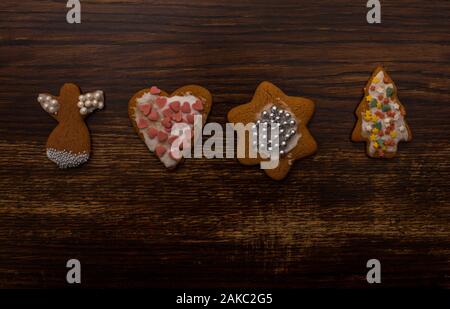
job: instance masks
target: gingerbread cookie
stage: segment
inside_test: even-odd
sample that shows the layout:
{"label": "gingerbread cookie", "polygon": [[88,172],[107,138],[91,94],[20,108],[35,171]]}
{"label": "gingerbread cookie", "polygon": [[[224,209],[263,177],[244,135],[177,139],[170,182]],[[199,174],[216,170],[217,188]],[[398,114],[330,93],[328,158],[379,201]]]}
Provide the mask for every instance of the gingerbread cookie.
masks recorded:
{"label": "gingerbread cookie", "polygon": [[101,90],[81,95],[79,87],[74,84],[69,83],[62,86],[58,97],[47,94],[39,94],[38,101],[43,109],[59,122],[48,138],[46,148],[47,157],[61,168],[69,168],[78,166],[89,160],[91,149],[89,131],[85,123],[84,118],[96,109],[102,109],[104,106],[104,96]]}
{"label": "gingerbread cookie", "polygon": [[[183,155],[177,150],[190,151],[191,141],[194,136],[194,123],[197,118],[202,128],[205,123],[212,106],[212,97],[209,91],[202,87],[194,85],[189,85],[180,88],[169,95],[155,86],[140,91],[131,98],[128,105],[128,111],[131,122],[135,130],[151,152],[154,152],[161,162],[169,169],[174,169],[183,159]],[[182,128],[182,135],[177,128]]]}
{"label": "gingerbread cookie", "polygon": [[404,107],[400,102],[397,96],[397,89],[393,81],[382,67],[378,66],[375,70],[364,89],[365,95],[356,110],[357,122],[352,134],[352,141],[357,142],[366,142],[366,151],[369,156],[375,158],[391,158],[396,155],[398,147],[399,141],[409,141],[413,138],[409,127],[406,122],[405,117],[406,113]]}
{"label": "gingerbread cookie", "polygon": [[[254,165],[261,164],[265,159],[262,155],[262,151],[266,151],[272,152],[276,149],[279,160],[276,167],[265,169],[266,174],[276,180],[280,180],[286,177],[293,163],[297,160],[313,154],[317,150],[317,145],[307,128],[307,124],[314,112],[314,102],[305,98],[288,96],[274,85],[268,82],[262,82],[258,87],[251,102],[238,106],[229,111],[228,116],[228,120],[233,123],[252,124],[254,139],[247,135],[245,137],[245,156],[237,158],[243,165]],[[251,146],[256,153],[256,157],[250,156]],[[272,136],[272,128],[277,128],[277,134]],[[263,139],[257,138],[263,134]],[[263,140],[267,140],[266,144]]]}

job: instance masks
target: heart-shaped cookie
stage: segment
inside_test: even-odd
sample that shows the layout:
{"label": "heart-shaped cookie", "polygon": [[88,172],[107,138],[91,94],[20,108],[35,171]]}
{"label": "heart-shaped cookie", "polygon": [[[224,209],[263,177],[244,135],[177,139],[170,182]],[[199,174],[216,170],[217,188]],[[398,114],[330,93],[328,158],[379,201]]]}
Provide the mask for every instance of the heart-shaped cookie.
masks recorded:
{"label": "heart-shaped cookie", "polygon": [[[195,85],[190,85],[179,88],[170,95],[155,86],[141,90],[134,95],[130,100],[128,106],[128,111],[131,122],[135,130],[151,152],[154,152],[159,159],[167,168],[172,169],[176,167],[183,159],[181,152],[174,151],[174,145],[181,150],[186,145],[191,145],[191,140],[194,135],[194,120],[197,116],[201,116],[202,128],[205,123],[212,106],[212,97],[209,91],[202,87]],[[183,134],[180,134],[180,127],[190,130],[183,130]],[[188,143],[182,143],[188,140]],[[190,134],[185,133],[190,131]]]}

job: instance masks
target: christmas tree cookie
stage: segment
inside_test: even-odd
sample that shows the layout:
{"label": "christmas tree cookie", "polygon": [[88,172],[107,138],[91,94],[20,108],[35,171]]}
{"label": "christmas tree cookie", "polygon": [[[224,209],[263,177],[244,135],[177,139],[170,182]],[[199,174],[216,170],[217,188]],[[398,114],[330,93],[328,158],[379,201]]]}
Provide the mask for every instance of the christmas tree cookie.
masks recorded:
{"label": "christmas tree cookie", "polygon": [[368,156],[375,158],[392,158],[397,154],[399,141],[409,141],[413,138],[410,129],[406,122],[405,117],[406,113],[404,107],[400,102],[397,96],[397,89],[393,81],[382,67],[378,66],[375,70],[364,89],[365,95],[356,110],[357,122],[355,128],[352,133],[352,141],[357,142],[366,142],[366,149]]}

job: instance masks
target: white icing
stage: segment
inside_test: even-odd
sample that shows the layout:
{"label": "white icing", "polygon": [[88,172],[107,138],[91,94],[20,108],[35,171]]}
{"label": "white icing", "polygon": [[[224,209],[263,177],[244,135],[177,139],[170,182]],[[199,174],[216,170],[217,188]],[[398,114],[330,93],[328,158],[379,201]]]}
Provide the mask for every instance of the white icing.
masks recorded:
{"label": "white icing", "polygon": [[[151,138],[148,134],[147,130],[152,127],[160,131],[166,132],[170,136],[172,132],[167,132],[161,121],[164,117],[162,113],[165,109],[169,108],[170,103],[179,101],[181,106],[182,106],[184,102],[188,102],[191,109],[190,114],[198,115],[202,115],[200,111],[195,110],[192,106],[199,98],[191,94],[186,94],[182,96],[164,97],[167,101],[165,105],[161,109],[156,103],[156,98],[161,97],[158,95],[154,95],[149,92],[145,92],[141,97],[136,99],[137,104],[135,110],[135,116],[134,120],[137,124],[140,118],[147,118],[150,124],[147,128],[139,129],[143,136],[146,145],[151,152],[155,152],[156,147],[160,144],[166,148],[166,151],[163,156],[159,158],[164,165],[168,168],[174,167],[178,164],[179,160],[173,159],[170,155],[171,144],[167,140],[163,142],[159,141],[157,136]],[[160,118],[156,121],[152,121],[148,119],[138,107],[140,105],[144,105],[147,104],[151,104],[153,112],[154,109],[158,114]],[[192,131],[194,126],[193,124],[186,123]],[[172,127],[175,136],[175,123]],[[187,114],[181,113],[185,115]]]}
{"label": "white icing", "polygon": [[[384,79],[385,75],[384,71],[379,71],[366,91],[371,97],[379,102],[378,98],[379,94],[383,95],[383,99],[387,97],[389,100],[388,104],[393,112],[395,113],[393,118],[386,116],[384,120],[379,119],[383,132],[389,124],[394,123],[396,128],[392,131],[398,132],[396,137],[389,136],[387,139],[385,135],[381,137],[376,136],[377,141],[379,139],[383,141],[390,139],[394,141],[394,145],[386,146],[385,151],[392,152],[396,152],[399,141],[406,141],[408,138],[408,134],[404,118],[400,111],[400,106],[394,93],[389,98],[386,93],[387,89],[390,88],[394,91],[394,85],[391,83],[385,84]],[[365,119],[365,111],[361,113],[362,119],[362,136],[369,139],[370,142],[369,147],[369,154],[374,154],[377,149],[373,146],[376,141],[372,141],[370,138],[373,127],[373,122]],[[370,102],[367,102],[368,106],[366,110],[370,111],[372,115],[376,112],[381,110],[376,107],[370,107]],[[372,86],[376,86],[374,90],[371,90]]]}

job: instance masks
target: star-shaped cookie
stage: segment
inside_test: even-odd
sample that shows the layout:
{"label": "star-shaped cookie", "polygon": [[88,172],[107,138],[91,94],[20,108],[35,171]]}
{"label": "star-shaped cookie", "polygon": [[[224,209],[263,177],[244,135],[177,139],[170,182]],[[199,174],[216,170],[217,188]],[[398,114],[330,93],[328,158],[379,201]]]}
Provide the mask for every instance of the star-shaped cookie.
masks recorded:
{"label": "star-shaped cookie", "polygon": [[[275,168],[269,169],[265,169],[266,174],[273,179],[278,180],[285,178],[294,162],[300,159],[313,154],[317,149],[317,144],[307,128],[307,124],[314,112],[314,102],[305,98],[288,96],[272,83],[265,81],[260,84],[256,90],[252,100],[248,103],[236,107],[229,111],[228,116],[228,120],[234,124],[241,123],[245,125],[250,123],[271,125],[278,125],[280,129],[279,148],[280,155],[278,164]],[[248,133],[245,137],[245,156],[238,159],[242,165],[256,165],[268,160],[261,158],[259,151],[255,158],[250,157],[249,152],[251,145]],[[270,139],[267,145],[270,146]],[[262,143],[258,143],[259,148]]]}

